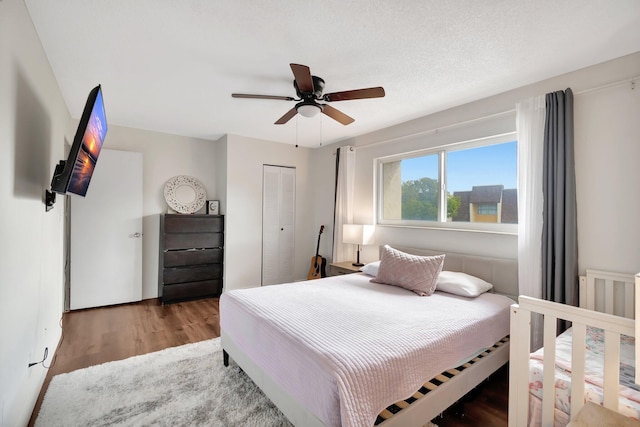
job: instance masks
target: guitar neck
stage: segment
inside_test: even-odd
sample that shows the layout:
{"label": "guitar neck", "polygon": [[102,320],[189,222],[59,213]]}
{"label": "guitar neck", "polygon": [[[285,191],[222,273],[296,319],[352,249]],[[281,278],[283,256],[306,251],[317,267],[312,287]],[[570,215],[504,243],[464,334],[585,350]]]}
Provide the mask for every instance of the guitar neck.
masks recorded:
{"label": "guitar neck", "polygon": [[320,230],[318,236],[316,252],[316,253],[315,257],[316,261],[319,255],[319,249],[321,237],[322,233],[324,229],[324,225],[321,225]]}

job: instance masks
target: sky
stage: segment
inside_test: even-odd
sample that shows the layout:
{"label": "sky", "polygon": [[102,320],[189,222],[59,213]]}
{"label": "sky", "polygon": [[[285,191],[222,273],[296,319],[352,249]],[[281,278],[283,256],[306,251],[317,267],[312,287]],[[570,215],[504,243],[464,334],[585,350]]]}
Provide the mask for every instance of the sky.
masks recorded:
{"label": "sky", "polygon": [[[505,189],[516,188],[517,182],[517,142],[512,142],[456,151],[447,152],[447,191],[451,193],[458,191],[470,191],[474,185],[494,185],[503,184]],[[402,181],[419,179],[423,177],[438,178],[438,165],[437,154],[409,159],[403,159],[401,163],[402,171]]]}

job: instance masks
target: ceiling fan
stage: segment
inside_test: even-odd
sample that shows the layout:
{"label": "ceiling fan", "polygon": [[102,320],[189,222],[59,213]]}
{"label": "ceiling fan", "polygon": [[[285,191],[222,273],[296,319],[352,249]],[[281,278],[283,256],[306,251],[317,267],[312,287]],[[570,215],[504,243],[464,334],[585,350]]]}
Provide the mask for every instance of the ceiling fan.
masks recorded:
{"label": "ceiling fan", "polygon": [[383,87],[375,87],[322,94],[325,84],[323,78],[312,76],[308,66],[297,64],[290,64],[294,77],[293,84],[298,97],[250,94],[232,93],[232,97],[239,98],[272,99],[290,101],[297,101],[296,105],[275,122],[275,124],[285,124],[298,113],[306,117],[312,117],[321,112],[344,125],[352,123],[354,119],[329,105],[319,103],[318,101],[332,102],[339,101],[382,97],[386,96]]}

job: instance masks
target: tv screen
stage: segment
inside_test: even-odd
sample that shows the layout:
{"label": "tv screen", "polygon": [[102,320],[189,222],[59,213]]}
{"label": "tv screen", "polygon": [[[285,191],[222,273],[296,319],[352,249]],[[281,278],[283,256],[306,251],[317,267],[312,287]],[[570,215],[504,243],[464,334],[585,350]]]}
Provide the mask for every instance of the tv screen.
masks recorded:
{"label": "tv screen", "polygon": [[99,84],[90,92],[79,123],[67,160],[60,161],[56,168],[51,183],[51,190],[60,194],[72,193],[81,196],[85,196],[107,132],[107,125],[101,88]]}

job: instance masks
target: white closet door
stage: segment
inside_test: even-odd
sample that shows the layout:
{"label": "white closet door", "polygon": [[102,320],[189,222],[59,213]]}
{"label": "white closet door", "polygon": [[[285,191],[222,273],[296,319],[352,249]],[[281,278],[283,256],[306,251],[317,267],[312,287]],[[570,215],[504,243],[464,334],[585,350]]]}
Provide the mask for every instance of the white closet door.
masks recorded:
{"label": "white closet door", "polygon": [[294,280],[294,262],[295,254],[294,250],[295,210],[295,168],[264,165],[263,174],[263,234],[262,257],[262,285],[267,285],[290,282]]}
{"label": "white closet door", "polygon": [[295,219],[295,169],[291,168],[280,168],[280,207],[279,211],[280,223],[279,248],[279,261],[280,283],[291,282],[294,280],[295,245],[294,241]]}

